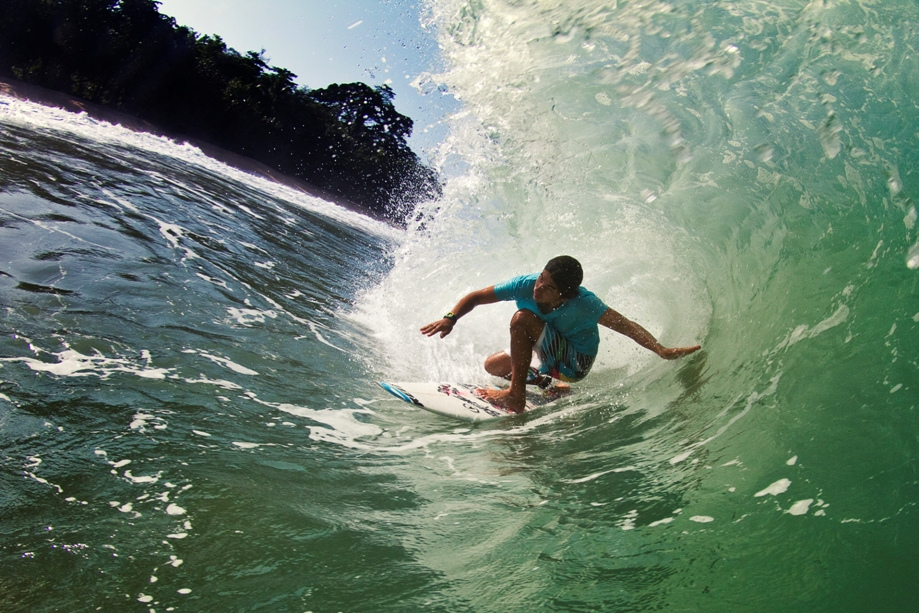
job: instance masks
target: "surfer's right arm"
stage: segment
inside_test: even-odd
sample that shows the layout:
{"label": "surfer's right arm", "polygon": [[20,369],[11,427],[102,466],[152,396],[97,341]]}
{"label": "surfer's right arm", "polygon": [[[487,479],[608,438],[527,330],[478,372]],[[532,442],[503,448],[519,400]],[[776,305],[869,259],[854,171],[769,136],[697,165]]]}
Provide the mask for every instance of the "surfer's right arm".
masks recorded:
{"label": "surfer's right arm", "polygon": [[495,295],[494,286],[490,286],[470,293],[461,298],[451,311],[446,314],[443,318],[424,326],[420,329],[423,334],[429,337],[439,333],[442,338],[450,333],[458,319],[473,310],[476,306],[498,302],[497,296]]}

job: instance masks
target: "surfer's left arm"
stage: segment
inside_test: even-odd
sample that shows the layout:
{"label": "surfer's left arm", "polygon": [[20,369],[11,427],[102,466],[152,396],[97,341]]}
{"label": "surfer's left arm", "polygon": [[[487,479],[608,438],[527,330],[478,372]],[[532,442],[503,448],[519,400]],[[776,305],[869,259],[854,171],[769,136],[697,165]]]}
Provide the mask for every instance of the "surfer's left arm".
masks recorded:
{"label": "surfer's left arm", "polygon": [[494,291],[494,286],[490,286],[476,291],[471,292],[463,297],[449,313],[439,320],[426,325],[421,328],[421,332],[427,336],[433,336],[438,333],[442,339],[451,332],[458,319],[473,310],[476,306],[498,302],[498,299]]}
{"label": "surfer's left arm", "polygon": [[652,351],[662,358],[667,359],[675,359],[692,353],[700,349],[700,345],[676,348],[669,348],[662,345],[651,333],[635,322],[630,320],[609,307],[600,318],[599,324],[630,338],[643,347]]}

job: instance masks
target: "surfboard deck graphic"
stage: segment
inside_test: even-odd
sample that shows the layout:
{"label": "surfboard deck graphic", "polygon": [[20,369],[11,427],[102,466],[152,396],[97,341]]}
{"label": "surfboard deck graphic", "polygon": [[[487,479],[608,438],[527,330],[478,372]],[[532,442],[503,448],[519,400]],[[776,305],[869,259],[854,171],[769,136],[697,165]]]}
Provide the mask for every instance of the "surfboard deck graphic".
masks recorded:
{"label": "surfboard deck graphic", "polygon": [[[504,408],[494,405],[476,394],[476,390],[485,386],[477,384],[446,382],[400,382],[394,383],[380,382],[381,387],[403,401],[434,413],[465,421],[475,422],[509,417],[517,414]],[[525,412],[553,401],[555,399],[528,388]]]}

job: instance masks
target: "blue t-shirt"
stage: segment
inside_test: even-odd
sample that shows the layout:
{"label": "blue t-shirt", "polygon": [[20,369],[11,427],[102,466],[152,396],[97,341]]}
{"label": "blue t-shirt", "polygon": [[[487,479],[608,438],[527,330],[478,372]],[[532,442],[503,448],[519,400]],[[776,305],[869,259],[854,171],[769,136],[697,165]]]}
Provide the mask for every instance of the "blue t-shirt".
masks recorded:
{"label": "blue t-shirt", "polygon": [[582,287],[578,288],[578,295],[565,301],[560,307],[549,313],[542,313],[532,295],[539,274],[530,274],[516,277],[494,286],[495,296],[501,301],[516,301],[517,308],[530,310],[557,331],[570,342],[573,348],[581,354],[596,355],[599,347],[599,337],[598,324],[599,320],[608,307],[596,295]]}

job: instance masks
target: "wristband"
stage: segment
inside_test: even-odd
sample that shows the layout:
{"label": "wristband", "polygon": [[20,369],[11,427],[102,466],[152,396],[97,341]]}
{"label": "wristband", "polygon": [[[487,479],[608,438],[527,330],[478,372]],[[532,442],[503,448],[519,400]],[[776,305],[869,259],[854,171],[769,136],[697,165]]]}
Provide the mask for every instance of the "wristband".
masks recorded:
{"label": "wristband", "polygon": [[443,318],[451,320],[454,324],[457,322],[458,318],[452,311],[446,313],[443,317]]}

